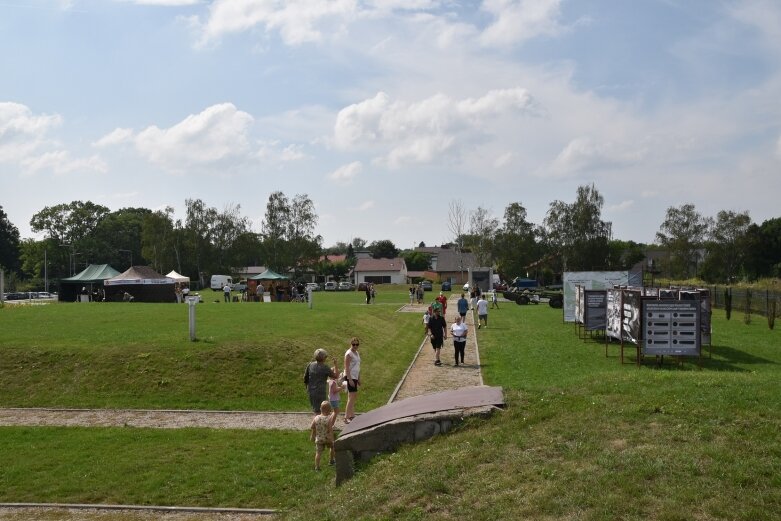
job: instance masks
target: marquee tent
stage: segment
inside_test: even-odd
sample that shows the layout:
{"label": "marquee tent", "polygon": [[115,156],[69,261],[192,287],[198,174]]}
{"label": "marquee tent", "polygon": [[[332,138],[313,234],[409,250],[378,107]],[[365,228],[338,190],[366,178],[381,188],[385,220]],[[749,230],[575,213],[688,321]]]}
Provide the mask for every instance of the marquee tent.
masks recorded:
{"label": "marquee tent", "polygon": [[167,274],[166,277],[173,279],[175,283],[185,284],[189,286],[190,278],[182,275],[178,273],[174,270],[173,270]]}
{"label": "marquee tent", "polygon": [[289,278],[268,269],[262,273],[249,278],[248,281],[255,281],[256,286],[254,291],[258,292],[258,286],[262,286],[265,292],[269,292],[273,301],[284,301],[289,299]]}
{"label": "marquee tent", "polygon": [[128,270],[104,282],[107,301],[122,301],[125,293],[130,294],[135,302],[176,302],[175,285],[174,279],[160,274],[150,267],[146,266],[131,266]]}
{"label": "marquee tent", "polygon": [[268,269],[262,273],[252,277],[250,277],[250,280],[288,280],[288,277],[278,274],[272,270]]}
{"label": "marquee tent", "polygon": [[102,287],[105,280],[117,276],[119,272],[107,264],[91,264],[83,271],[71,277],[60,280],[60,290],[58,298],[61,301],[70,302],[75,301],[83,288],[87,288],[89,294],[93,293],[95,286]]}

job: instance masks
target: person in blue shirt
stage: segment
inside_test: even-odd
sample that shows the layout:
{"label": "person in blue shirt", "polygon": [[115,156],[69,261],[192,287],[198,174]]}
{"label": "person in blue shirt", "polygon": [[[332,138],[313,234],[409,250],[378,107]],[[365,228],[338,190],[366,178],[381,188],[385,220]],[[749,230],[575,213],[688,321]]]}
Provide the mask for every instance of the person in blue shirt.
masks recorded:
{"label": "person in blue shirt", "polygon": [[465,294],[461,293],[460,299],[457,302],[457,309],[459,314],[464,322],[465,324],[466,319],[466,315],[468,311],[469,307],[469,301],[465,298]]}

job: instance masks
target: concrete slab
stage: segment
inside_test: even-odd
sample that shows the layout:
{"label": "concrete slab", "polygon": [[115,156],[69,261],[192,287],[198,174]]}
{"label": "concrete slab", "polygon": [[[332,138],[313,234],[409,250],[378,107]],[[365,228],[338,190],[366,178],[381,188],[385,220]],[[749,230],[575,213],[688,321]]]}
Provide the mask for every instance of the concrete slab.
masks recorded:
{"label": "concrete slab", "polygon": [[383,406],[358,416],[342,430],[341,435],[343,436],[402,418],[412,416],[456,409],[463,409],[486,406],[501,406],[505,404],[502,387],[478,386],[473,386],[419,396],[409,398]]}

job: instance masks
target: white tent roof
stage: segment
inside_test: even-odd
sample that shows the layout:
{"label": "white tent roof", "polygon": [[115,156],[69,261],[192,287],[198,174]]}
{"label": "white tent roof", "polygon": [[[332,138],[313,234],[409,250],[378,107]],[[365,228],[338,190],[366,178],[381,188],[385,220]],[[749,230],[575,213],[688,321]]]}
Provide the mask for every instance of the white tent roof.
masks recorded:
{"label": "white tent roof", "polygon": [[166,277],[171,278],[175,280],[175,282],[188,282],[189,284],[190,280],[189,277],[184,276],[180,274],[173,270],[167,274]]}

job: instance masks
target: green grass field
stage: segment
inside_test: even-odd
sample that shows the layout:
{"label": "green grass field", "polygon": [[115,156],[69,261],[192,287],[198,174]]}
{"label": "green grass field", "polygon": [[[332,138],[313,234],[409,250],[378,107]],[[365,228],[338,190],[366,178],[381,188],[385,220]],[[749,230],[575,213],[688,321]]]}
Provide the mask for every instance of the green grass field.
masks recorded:
{"label": "green grass field", "polygon": [[[488,420],[474,420],[447,435],[412,445],[363,465],[354,479],[335,490],[331,471],[316,474],[310,470],[312,449],[304,433],[185,430],[176,432],[134,429],[0,428],[0,501],[72,501],[282,508],[289,519],[638,519],[778,519],[781,502],[781,335],[759,320],[748,326],[739,320],[726,321],[721,310],[714,311],[713,357],[697,364],[619,365],[617,347],[612,346],[606,359],[603,343],[579,341],[573,326],[561,323],[561,312],[546,307],[506,304],[490,313],[490,328],[478,332],[486,384],[504,386],[508,408]],[[376,307],[358,305],[360,294],[322,294],[322,306],[310,311],[293,304],[262,307],[204,304],[198,308],[204,340],[193,345],[186,341],[186,312],[177,332],[167,331],[179,310],[131,305],[132,319],[121,304],[112,309],[76,305],[0,310],[0,402],[4,405],[56,405],[154,407],[185,406],[306,410],[306,400],[298,373],[319,339],[330,338],[340,351],[352,333],[364,338],[366,371],[384,387],[361,402],[362,408],[383,404],[420,342],[419,316],[394,313],[405,300],[404,287],[396,291],[381,291]],[[164,364],[172,375],[182,375],[161,386],[154,383],[138,385],[139,366],[150,372],[155,364]],[[116,381],[83,378],[72,382],[75,369],[98,362]],[[274,368],[290,373],[280,382],[264,374]],[[60,331],[57,335],[44,326],[50,319]],[[250,329],[265,332],[256,343]],[[199,396],[218,388],[217,396]],[[390,327],[398,337],[387,340]],[[25,381],[8,383],[8,376]]]}

